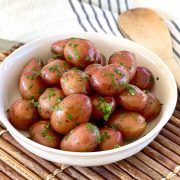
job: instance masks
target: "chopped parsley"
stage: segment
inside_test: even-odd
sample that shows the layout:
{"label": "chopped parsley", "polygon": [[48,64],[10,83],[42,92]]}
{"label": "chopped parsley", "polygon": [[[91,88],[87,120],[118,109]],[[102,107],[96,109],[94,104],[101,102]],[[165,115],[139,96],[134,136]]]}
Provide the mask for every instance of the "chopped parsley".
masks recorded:
{"label": "chopped parsley", "polygon": [[71,47],[75,48],[79,45],[76,44],[72,44]]}
{"label": "chopped parsley", "polygon": [[114,149],[121,147],[119,144],[116,144],[114,147]]}
{"label": "chopped parsley", "polygon": [[114,70],[118,75],[123,76],[122,72],[116,68]]}
{"label": "chopped parsley", "polygon": [[57,102],[60,103],[62,101],[63,97],[64,96],[60,96],[58,97],[57,98]]}
{"label": "chopped parsley", "polygon": [[89,80],[89,75],[85,73],[82,74],[82,79],[85,80]]}
{"label": "chopped parsley", "polygon": [[33,85],[31,85],[33,84],[29,85],[27,91],[32,89]]}
{"label": "chopped parsley", "polygon": [[39,103],[34,100],[34,98],[33,98],[29,100],[30,105],[33,105],[35,107],[40,108]]}
{"label": "chopped parsley", "polygon": [[91,61],[91,57],[90,56],[86,56],[85,59],[85,61]]}
{"label": "chopped parsley", "polygon": [[63,110],[63,108],[57,105],[53,105],[55,106],[50,106],[50,109],[53,111]]}
{"label": "chopped parsley", "polygon": [[41,74],[40,71],[34,71],[34,69],[31,73],[33,74],[27,76],[26,78],[31,80],[35,80],[35,78],[39,76]]}
{"label": "chopped parsley", "polygon": [[73,115],[72,114],[68,114],[67,116],[69,120],[72,120],[73,119]]}
{"label": "chopped parsley", "polygon": [[148,94],[149,92],[149,90],[143,90],[144,93]]}
{"label": "chopped parsley", "polygon": [[89,123],[87,123],[86,126],[87,129],[93,130],[95,127],[93,124]]}
{"label": "chopped parsley", "polygon": [[55,59],[59,57],[59,55],[57,54],[52,54],[52,58]]}
{"label": "chopped parsley", "polygon": [[55,137],[53,136],[48,135],[50,129],[50,125],[48,124],[47,124],[43,127],[45,128],[41,131],[41,135],[46,138],[50,141],[54,140]]}
{"label": "chopped parsley", "polygon": [[45,90],[45,88],[39,88],[39,93],[43,93]]}
{"label": "chopped parsley", "polygon": [[115,82],[115,78],[114,74],[110,73],[104,73],[101,75],[105,76],[109,76],[111,78],[111,82],[113,86],[117,86]]}
{"label": "chopped parsley", "polygon": [[80,57],[77,50],[74,50],[74,53],[76,60],[80,60]]}
{"label": "chopped parsley", "polygon": [[72,56],[70,55],[68,55],[68,60],[72,60]]}
{"label": "chopped parsley", "polygon": [[133,96],[135,95],[135,88],[133,86],[129,85],[127,85],[126,88],[129,93]]}
{"label": "chopped parsley", "polygon": [[52,88],[48,88],[48,96],[49,100],[51,97],[56,95],[54,89]]}
{"label": "chopped parsley", "polygon": [[67,83],[68,79],[69,78],[65,77],[63,79],[64,83]]}
{"label": "chopped parsley", "polygon": [[100,104],[99,104],[98,108],[102,110],[103,114],[103,118],[106,122],[107,121],[109,117],[112,112],[112,108],[111,104],[107,103],[104,99],[103,97],[99,96],[98,99],[100,100]]}
{"label": "chopped parsley", "polygon": [[110,139],[112,137],[107,133],[109,132],[104,132],[101,136],[101,141],[104,141],[106,139]]}
{"label": "chopped parsley", "polygon": [[48,68],[50,72],[55,72],[55,71],[59,72],[59,66],[57,65],[53,66],[51,66]]}
{"label": "chopped parsley", "polygon": [[118,129],[119,127],[119,125],[117,124],[110,124],[109,127],[113,129]]}

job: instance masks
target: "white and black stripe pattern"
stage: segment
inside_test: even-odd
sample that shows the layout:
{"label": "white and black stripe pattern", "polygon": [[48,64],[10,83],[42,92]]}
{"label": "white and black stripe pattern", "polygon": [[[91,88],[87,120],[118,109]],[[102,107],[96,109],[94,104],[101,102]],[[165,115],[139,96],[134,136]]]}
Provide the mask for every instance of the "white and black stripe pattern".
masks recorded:
{"label": "white and black stripe pattern", "polygon": [[[72,10],[77,18],[77,21],[81,27],[84,31],[91,31],[105,33],[111,34],[117,36],[122,36],[124,37],[118,26],[117,21],[119,14],[120,14],[125,11],[132,8],[131,4],[131,0],[97,0],[97,4],[93,6],[93,0],[86,0],[86,3],[81,0],[76,1],[72,0],[69,0],[69,3],[72,9]],[[180,25],[174,20],[170,20],[172,21],[166,21],[167,25],[168,25],[173,44],[173,51],[175,56],[179,63],[180,65],[180,37],[179,32],[180,34]]]}

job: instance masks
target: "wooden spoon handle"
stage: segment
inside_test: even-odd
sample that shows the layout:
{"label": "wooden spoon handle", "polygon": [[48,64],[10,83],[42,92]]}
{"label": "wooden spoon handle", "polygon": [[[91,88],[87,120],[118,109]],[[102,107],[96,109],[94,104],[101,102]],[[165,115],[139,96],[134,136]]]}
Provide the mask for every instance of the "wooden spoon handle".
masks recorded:
{"label": "wooden spoon handle", "polygon": [[175,79],[177,84],[178,89],[180,90],[180,66],[178,66],[178,65],[173,57],[169,58],[162,59],[164,60],[164,61],[168,66],[174,76]]}

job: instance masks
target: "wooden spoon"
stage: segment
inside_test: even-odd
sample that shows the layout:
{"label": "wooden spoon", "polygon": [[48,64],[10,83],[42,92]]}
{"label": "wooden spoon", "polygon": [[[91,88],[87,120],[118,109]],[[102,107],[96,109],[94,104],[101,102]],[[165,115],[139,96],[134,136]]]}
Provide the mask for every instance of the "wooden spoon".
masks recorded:
{"label": "wooden spoon", "polygon": [[139,43],[148,48],[154,52],[168,65],[176,80],[178,87],[179,90],[180,88],[180,67],[177,63],[173,57],[172,44],[171,37],[169,33],[168,29],[166,25],[161,18],[153,10],[146,8],[135,8],[137,9],[132,9],[123,13],[119,16],[118,23],[119,27],[122,31],[125,36],[130,39]]}

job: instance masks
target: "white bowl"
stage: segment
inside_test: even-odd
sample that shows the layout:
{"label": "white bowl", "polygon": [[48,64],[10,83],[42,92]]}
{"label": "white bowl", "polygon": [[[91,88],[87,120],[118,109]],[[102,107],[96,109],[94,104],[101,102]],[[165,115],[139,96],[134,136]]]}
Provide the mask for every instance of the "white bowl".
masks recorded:
{"label": "white bowl", "polygon": [[[174,78],[166,64],[152,52],[132,41],[121,38],[108,35],[103,35],[95,33],[77,33],[75,34],[66,34],[54,36],[36,40],[23,46],[10,55],[0,67],[0,119],[12,136],[24,147],[33,153],[45,159],[56,162],[66,164],[82,166],[94,166],[108,164],[128,157],[138,152],[150,143],[158,134],[164,125],[167,123],[173,112],[176,104],[177,96],[177,87]],[[15,129],[9,122],[5,112],[10,106],[14,100],[20,98],[18,86],[18,78],[21,70],[31,57],[40,57],[45,60],[51,56],[50,47],[53,42],[60,39],[68,38],[70,37],[79,37],[91,40],[100,51],[108,58],[113,52],[121,50],[128,50],[135,53],[138,63],[138,65],[148,67],[153,73],[155,78],[160,78],[156,82],[153,91],[157,96],[162,104],[163,104],[161,113],[154,121],[149,123],[145,132],[138,140],[119,148],[106,151],[82,153],[76,152],[70,152],[49,148],[32,141],[26,137],[28,133],[21,132]]]}

